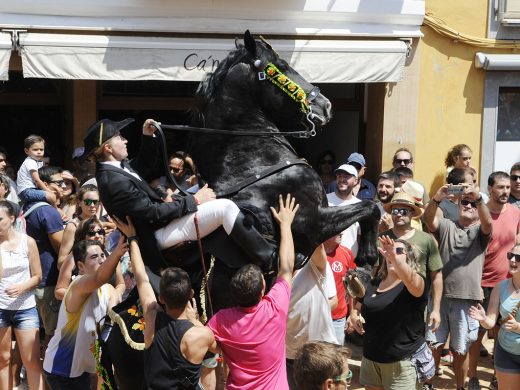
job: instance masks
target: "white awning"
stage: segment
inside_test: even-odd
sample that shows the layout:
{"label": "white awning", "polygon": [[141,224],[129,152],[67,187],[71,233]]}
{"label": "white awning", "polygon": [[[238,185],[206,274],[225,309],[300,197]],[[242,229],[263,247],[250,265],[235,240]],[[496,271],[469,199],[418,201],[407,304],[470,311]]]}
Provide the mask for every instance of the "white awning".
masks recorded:
{"label": "white awning", "polygon": [[[22,59],[24,77],[71,79],[112,80],[168,80],[199,81],[206,72],[211,72],[235,45],[233,39],[175,38],[135,37],[121,36],[20,33],[19,37]],[[406,43],[399,40],[272,40],[271,43],[278,53],[307,79],[312,82],[396,82],[401,79],[407,51]]]}
{"label": "white awning", "polygon": [[4,32],[0,32],[0,80],[8,80],[8,76],[9,64],[12,48],[11,34]]}

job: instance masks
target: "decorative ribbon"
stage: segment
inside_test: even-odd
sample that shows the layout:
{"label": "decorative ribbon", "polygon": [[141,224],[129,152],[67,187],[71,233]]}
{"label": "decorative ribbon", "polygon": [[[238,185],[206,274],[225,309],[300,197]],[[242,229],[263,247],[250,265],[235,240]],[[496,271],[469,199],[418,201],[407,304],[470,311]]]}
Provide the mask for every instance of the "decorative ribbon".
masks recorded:
{"label": "decorative ribbon", "polygon": [[266,78],[276,85],[281,89],[295,101],[301,105],[301,108],[304,113],[308,113],[310,110],[310,106],[308,101],[306,92],[295,82],[293,81],[277,68],[273,63],[269,62],[266,66],[264,70]]}

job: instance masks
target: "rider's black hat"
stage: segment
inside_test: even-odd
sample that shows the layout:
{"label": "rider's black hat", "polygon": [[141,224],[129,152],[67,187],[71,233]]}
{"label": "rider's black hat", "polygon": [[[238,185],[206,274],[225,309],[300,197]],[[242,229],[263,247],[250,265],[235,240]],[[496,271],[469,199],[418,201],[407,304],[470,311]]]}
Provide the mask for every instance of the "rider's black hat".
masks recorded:
{"label": "rider's black hat", "polygon": [[96,149],[123,129],[135,121],[133,118],[128,118],[118,122],[108,119],[102,119],[90,126],[84,139],[84,152],[82,159],[89,157]]}

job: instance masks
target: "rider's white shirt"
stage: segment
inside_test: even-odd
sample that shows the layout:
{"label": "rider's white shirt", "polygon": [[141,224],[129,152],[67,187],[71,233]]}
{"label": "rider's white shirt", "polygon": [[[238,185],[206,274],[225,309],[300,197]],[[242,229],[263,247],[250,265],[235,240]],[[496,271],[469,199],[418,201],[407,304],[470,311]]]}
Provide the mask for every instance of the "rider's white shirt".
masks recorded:
{"label": "rider's white shirt", "polygon": [[110,165],[126,172],[137,178],[138,180],[142,181],[142,180],[136,172],[133,172],[129,170],[129,169],[125,167],[124,170],[121,166],[121,162],[117,161],[106,161],[102,162],[99,163],[103,164]]}

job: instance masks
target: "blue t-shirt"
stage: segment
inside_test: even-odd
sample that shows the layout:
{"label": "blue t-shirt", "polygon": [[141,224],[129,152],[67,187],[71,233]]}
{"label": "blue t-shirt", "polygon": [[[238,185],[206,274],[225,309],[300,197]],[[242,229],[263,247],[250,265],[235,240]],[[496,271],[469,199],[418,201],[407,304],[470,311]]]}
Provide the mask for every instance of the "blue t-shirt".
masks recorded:
{"label": "blue t-shirt", "polygon": [[[31,212],[26,218],[26,233],[35,240],[39,251],[42,271],[42,280],[39,287],[52,286],[56,285],[59,273],[57,266],[58,255],[54,250],[50,242],[48,235],[64,230],[63,222],[60,213],[53,207],[49,205],[45,205],[38,208]],[[24,211],[29,209],[32,204],[24,204]]]}

